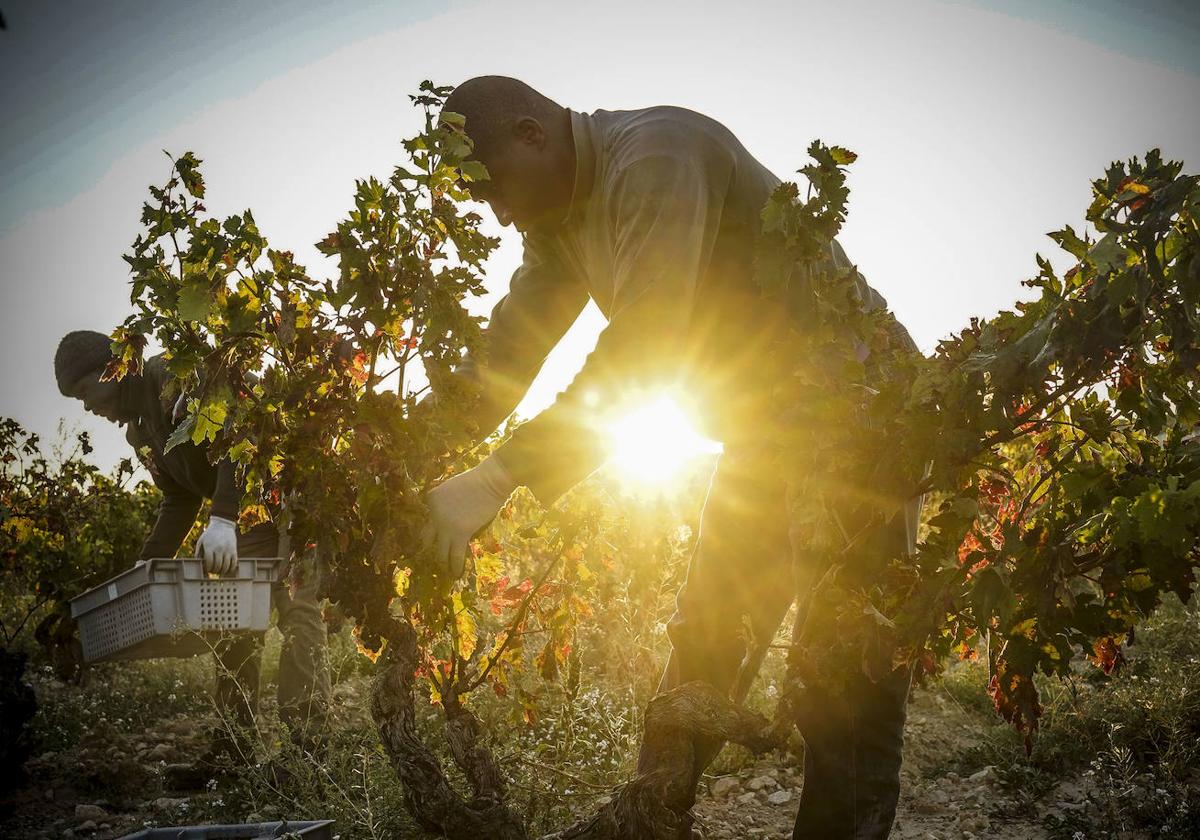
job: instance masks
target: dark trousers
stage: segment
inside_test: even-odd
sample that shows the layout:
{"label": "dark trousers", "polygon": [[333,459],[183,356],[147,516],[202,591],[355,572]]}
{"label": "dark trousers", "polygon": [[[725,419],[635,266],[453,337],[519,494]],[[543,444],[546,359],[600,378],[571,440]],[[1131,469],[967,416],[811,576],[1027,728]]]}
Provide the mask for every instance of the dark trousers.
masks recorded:
{"label": "dark trousers", "polygon": [[[272,602],[277,614],[277,625],[283,637],[278,682],[278,700],[281,720],[288,728],[293,740],[302,745],[318,739],[325,727],[331,691],[327,647],[327,631],[318,597],[318,565],[314,562],[290,584],[286,567],[272,588]],[[249,730],[253,728],[259,708],[262,637],[256,633],[230,637],[216,646],[216,705],[226,730],[234,728]],[[264,523],[238,535],[238,557],[276,557],[279,551],[280,539],[276,526]]]}
{"label": "dark trousers", "polygon": [[[705,503],[696,550],[668,630],[673,649],[659,690],[666,690],[693,680],[704,680],[741,703],[765,653],[765,646],[756,646],[757,655],[748,656],[744,626],[748,622],[754,639],[770,642],[796,596],[824,570],[805,563],[803,539],[789,521],[785,486],[765,457],[729,449],[720,460]],[[886,838],[893,822],[898,798],[904,719],[911,672],[901,671],[875,684],[863,677],[836,699],[811,686],[799,724],[805,743],[805,777],[793,837],[829,840]],[[919,504],[915,504],[863,543],[864,551],[898,552],[913,546]],[[722,746],[717,740],[694,738],[694,785]],[[656,758],[643,750],[638,770],[652,770]]]}

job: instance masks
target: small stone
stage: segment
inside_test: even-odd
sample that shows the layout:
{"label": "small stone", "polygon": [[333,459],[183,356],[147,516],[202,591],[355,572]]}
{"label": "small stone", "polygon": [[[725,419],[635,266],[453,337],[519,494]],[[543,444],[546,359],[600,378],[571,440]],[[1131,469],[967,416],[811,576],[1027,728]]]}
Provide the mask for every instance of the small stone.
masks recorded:
{"label": "small stone", "polygon": [[164,761],[171,757],[172,753],[172,749],[169,744],[161,743],[150,749],[146,755],[146,759],[152,761]]}
{"label": "small stone", "polygon": [[737,800],[740,804],[750,804],[756,802],[756,794],[753,792],[747,792],[740,795]]}
{"label": "small stone", "polygon": [[772,805],[783,805],[789,802],[792,798],[792,791],[784,789],[771,793],[767,798],[768,803]]}
{"label": "small stone", "polygon": [[88,820],[81,823],[76,827],[79,832],[91,832],[96,830],[97,826],[96,822],[92,820]]}
{"label": "small stone", "polygon": [[48,801],[54,801],[54,790],[51,788],[47,788],[44,793],[45,799]]}
{"label": "small stone", "polygon": [[963,813],[958,816],[957,823],[959,829],[968,832],[979,832],[986,831],[990,826],[990,821],[986,814],[978,812],[972,813]]}
{"label": "small stone", "polygon": [[74,815],[76,820],[81,823],[92,820],[94,829],[96,821],[105,819],[108,815],[104,809],[98,806],[90,804],[80,804],[75,807]]}
{"label": "small stone", "polygon": [[72,828],[67,828],[62,832],[61,836],[64,840],[68,840],[75,837],[75,832]]}
{"label": "small stone", "polygon": [[991,784],[997,782],[997,774],[994,766],[989,765],[970,775],[967,779],[968,782],[975,785],[986,784]]}
{"label": "small stone", "polygon": [[948,792],[944,789],[940,788],[934,788],[927,793],[925,797],[926,801],[939,805],[946,805],[950,799]]}
{"label": "small stone", "polygon": [[761,775],[751,780],[747,786],[749,790],[754,791],[765,789],[772,789],[778,787],[778,783],[775,779],[768,775]]}
{"label": "small stone", "polygon": [[265,822],[263,815],[257,812],[252,812],[245,815],[244,822],[250,824],[255,824]]}
{"label": "small stone", "polygon": [[723,798],[731,795],[741,787],[739,780],[735,777],[729,776],[725,776],[714,781],[710,788],[711,795],[715,798]]}
{"label": "small stone", "polygon": [[187,802],[186,798],[160,797],[152,801],[151,807],[157,811],[163,811],[174,810],[179,808]]}
{"label": "small stone", "polygon": [[1086,797],[1084,790],[1077,784],[1071,781],[1065,781],[1056,786],[1054,794],[1056,798],[1070,802],[1076,802],[1083,801]]}

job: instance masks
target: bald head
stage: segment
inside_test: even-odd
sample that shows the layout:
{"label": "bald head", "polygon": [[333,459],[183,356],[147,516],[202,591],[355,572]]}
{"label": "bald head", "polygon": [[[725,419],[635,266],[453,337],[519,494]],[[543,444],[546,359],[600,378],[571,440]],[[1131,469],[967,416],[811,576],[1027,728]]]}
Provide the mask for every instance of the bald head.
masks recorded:
{"label": "bald head", "polygon": [[468,80],[456,87],[445,101],[444,110],[463,115],[466,119],[466,132],[475,144],[477,154],[484,154],[506,135],[511,133],[516,122],[523,117],[533,118],[547,127],[567,113],[563,107],[520,80],[503,76],[480,76]]}
{"label": "bald head", "polygon": [[524,82],[504,76],[482,76],[467,80],[455,88],[445,102],[443,110],[463,115],[465,119],[465,131],[474,144],[473,157],[483,163],[489,172],[490,180],[470,185],[472,195],[490,205],[503,226],[513,222],[522,230],[551,227],[565,214],[574,184],[575,152],[569,111]]}

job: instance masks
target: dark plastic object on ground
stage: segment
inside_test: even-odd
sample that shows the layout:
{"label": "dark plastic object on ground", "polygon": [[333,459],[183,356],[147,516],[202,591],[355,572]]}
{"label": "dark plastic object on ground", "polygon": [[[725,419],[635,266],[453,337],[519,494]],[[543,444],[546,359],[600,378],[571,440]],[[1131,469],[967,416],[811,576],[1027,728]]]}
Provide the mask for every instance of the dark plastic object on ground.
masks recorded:
{"label": "dark plastic object on ground", "polygon": [[315,821],[282,821],[232,825],[190,826],[150,828],[125,836],[119,840],[274,840],[286,837],[298,837],[304,840],[333,840],[333,820],[319,820]]}
{"label": "dark plastic object on ground", "polygon": [[37,712],[36,695],[25,679],[27,657],[24,653],[0,648],[0,794],[16,787],[24,778],[22,767],[31,752],[33,741],[29,731],[29,724]]}

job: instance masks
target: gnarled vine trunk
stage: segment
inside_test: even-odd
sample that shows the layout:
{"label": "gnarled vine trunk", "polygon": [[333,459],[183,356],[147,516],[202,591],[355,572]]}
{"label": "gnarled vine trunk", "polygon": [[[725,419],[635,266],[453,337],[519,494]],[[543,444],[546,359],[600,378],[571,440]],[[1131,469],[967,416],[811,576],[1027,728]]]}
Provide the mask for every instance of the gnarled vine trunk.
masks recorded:
{"label": "gnarled vine trunk", "polygon": [[[519,818],[505,803],[505,784],[477,718],[453,695],[443,698],[446,722],[445,735],[453,760],[471,785],[472,797],[468,800],[452,788],[438,759],[421,738],[416,727],[414,687],[418,661],[417,635],[409,623],[397,621],[378,663],[370,708],[392,766],[404,785],[408,810],[425,830],[455,840],[528,840],[529,834]],[[564,829],[545,836],[545,840],[674,840],[691,802],[694,770],[693,738],[697,736],[734,742],[758,753],[785,746],[791,728],[739,707],[706,682],[691,682],[654,697],[647,707],[643,736],[646,747],[655,756],[654,769],[617,788],[611,800],[592,815]]]}
{"label": "gnarled vine trunk", "polygon": [[481,742],[479,721],[455,699],[446,700],[447,738],[454,761],[470,781],[474,796],[468,801],[452,788],[438,759],[417,733],[414,688],[419,661],[417,633],[408,621],[396,620],[379,660],[372,694],[371,711],[387,755],[404,788],[408,810],[425,830],[456,840],[480,840],[485,837],[500,840],[527,840],[528,835],[519,818],[505,804],[503,782],[490,750]]}

